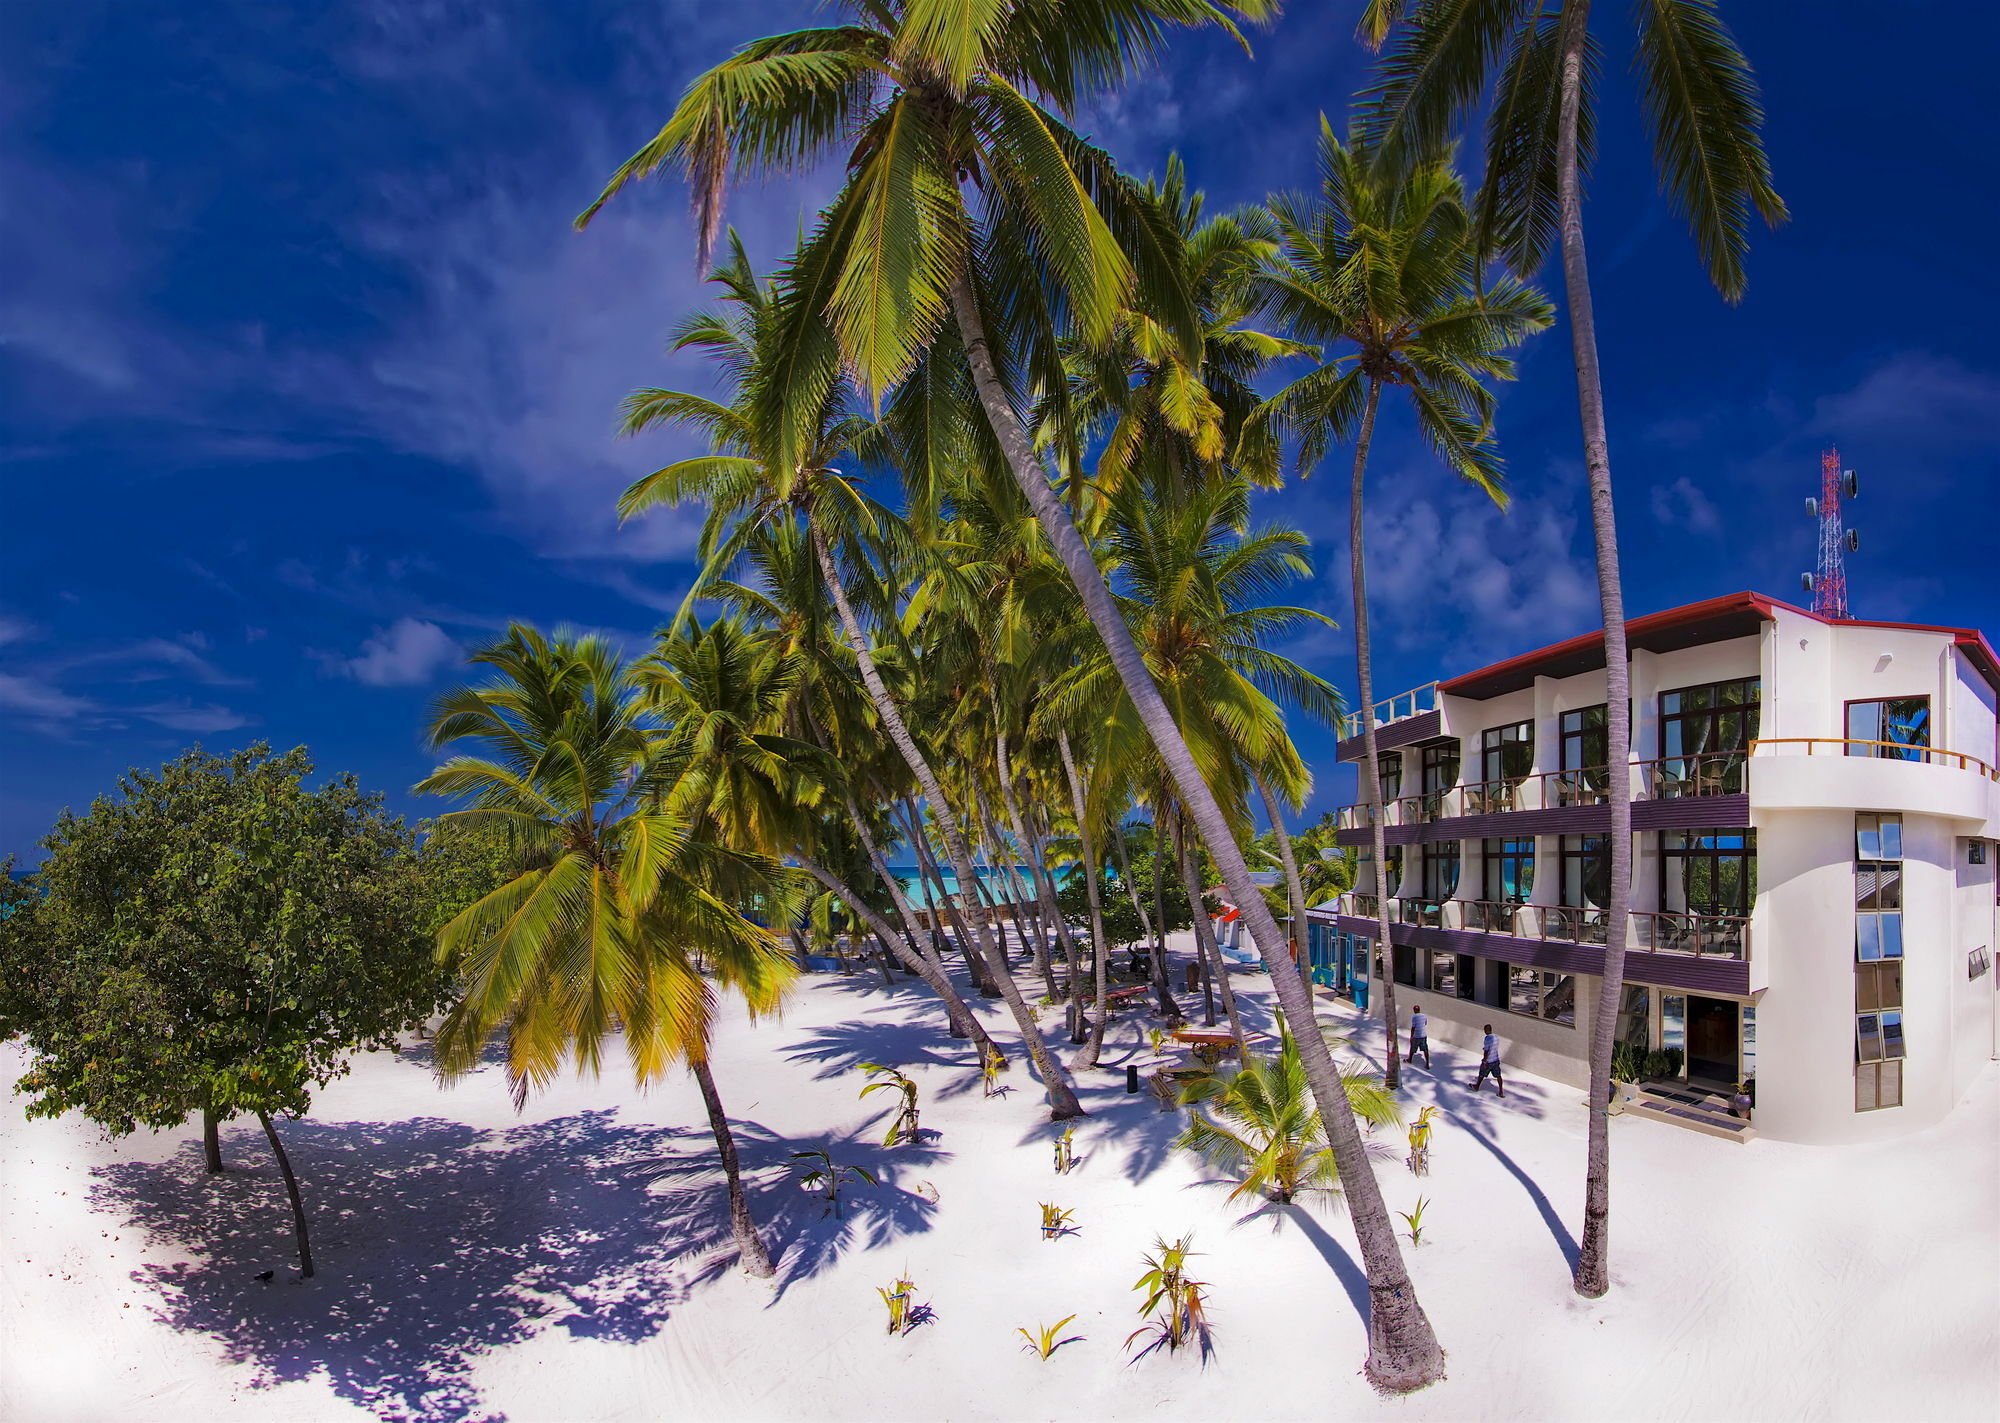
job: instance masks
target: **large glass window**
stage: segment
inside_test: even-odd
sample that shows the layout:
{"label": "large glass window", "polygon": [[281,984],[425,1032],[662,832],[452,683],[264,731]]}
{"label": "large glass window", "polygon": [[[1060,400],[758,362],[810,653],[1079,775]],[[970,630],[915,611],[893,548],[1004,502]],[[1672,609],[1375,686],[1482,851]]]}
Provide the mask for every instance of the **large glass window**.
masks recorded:
{"label": "large glass window", "polygon": [[1531,770],[1534,758],[1534,726],[1530,720],[1487,729],[1482,732],[1477,785],[1468,791],[1468,813],[1500,812],[1516,808],[1515,789]]}
{"label": "large glass window", "polygon": [[1850,702],[1846,710],[1847,755],[1913,760],[1923,758],[1921,749],[1930,746],[1930,710],[1928,697]]}
{"label": "large glass window", "polygon": [[1761,679],[1745,678],[1676,690],[1661,694],[1662,760],[1655,765],[1653,795],[1663,798],[1743,792],[1744,766],[1750,741],[1759,735]]}
{"label": "large glass window", "polygon": [[1535,840],[1531,838],[1486,839],[1482,843],[1482,900],[1499,904],[1525,904],[1532,893],[1535,859]]}
{"label": "large glass window", "polygon": [[1902,1106],[1904,1057],[1901,876],[1901,829],[1899,816],[1874,813],[1857,814],[1855,877],[1856,911],[1856,1063],[1855,1110],[1864,1111]]}
{"label": "large glass window", "polygon": [[1649,1024],[1650,990],[1647,986],[1627,984],[1623,987],[1614,1041],[1623,1044],[1628,1044],[1643,1051],[1649,1046]]}
{"label": "large glass window", "polygon": [[1749,829],[1662,831],[1660,837],[1661,890],[1659,903],[1665,912],[1699,916],[1749,917],[1756,895],[1756,831]]}
{"label": "large glass window", "polygon": [[1395,802],[1402,795],[1402,757],[1399,751],[1381,754],[1378,760],[1378,770],[1382,800],[1385,805]]}
{"label": "large glass window", "polygon": [[1517,965],[1502,965],[1506,997],[1503,1006],[1510,1012],[1574,1027],[1575,1015],[1575,976],[1557,971]]}
{"label": "large glass window", "polygon": [[1474,996],[1475,957],[1444,950],[1433,950],[1429,952],[1430,968],[1430,992],[1468,1000]]}
{"label": "large glass window", "polygon": [[1600,705],[1564,712],[1560,718],[1560,770],[1564,773],[1557,778],[1556,803],[1560,805],[1602,803],[1607,791],[1608,771],[1608,734],[1606,705]]}
{"label": "large glass window", "polygon": [[1601,835],[1565,835],[1560,840],[1561,877],[1560,886],[1560,901],[1564,906],[1602,908],[1608,901],[1610,874],[1609,837]]}
{"label": "large glass window", "polygon": [[1443,794],[1457,785],[1460,767],[1460,742],[1455,738],[1424,745],[1420,751],[1420,772],[1421,816],[1427,821],[1436,819],[1442,813]]}
{"label": "large glass window", "polygon": [[1426,844],[1421,848],[1421,889],[1424,900],[1440,902],[1451,899],[1455,895],[1460,871],[1460,849],[1457,841]]}

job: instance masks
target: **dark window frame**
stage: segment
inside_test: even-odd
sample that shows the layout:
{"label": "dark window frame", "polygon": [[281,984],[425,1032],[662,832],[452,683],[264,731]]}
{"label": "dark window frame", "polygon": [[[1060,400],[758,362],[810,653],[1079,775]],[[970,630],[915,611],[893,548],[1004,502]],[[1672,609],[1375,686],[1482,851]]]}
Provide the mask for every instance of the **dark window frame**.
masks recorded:
{"label": "dark window frame", "polygon": [[[1482,858],[1481,899],[1491,903],[1525,904],[1532,896],[1536,865],[1536,840],[1532,837],[1485,838],[1481,843]],[[1510,864],[1515,867],[1519,898],[1511,897],[1503,890],[1506,878],[1504,867]],[[1511,847],[1526,846],[1525,851]]]}
{"label": "dark window frame", "polygon": [[[1854,734],[1853,709],[1860,706],[1888,707],[1891,703],[1921,703],[1923,707],[1922,741],[1894,742],[1895,746],[1907,746],[1914,752],[1926,752],[1933,746],[1930,737],[1933,725],[1931,698],[1928,694],[1908,697],[1881,697],[1847,700],[1843,702],[1842,733],[1848,744],[1844,747],[1845,755],[1871,758],[1916,761],[1928,759],[1921,754],[1901,755],[1880,744],[1858,749],[1853,743],[1856,739],[1889,742],[1890,737],[1856,738]],[[1886,729],[1878,716],[1878,731]]]}
{"label": "dark window frame", "polygon": [[[1705,918],[1749,918],[1755,904],[1757,865],[1756,830],[1738,827],[1657,831],[1658,887],[1657,903],[1662,913],[1682,913]],[[1685,901],[1689,861],[1708,860],[1710,885],[1721,884],[1723,862],[1737,860],[1745,862],[1738,878],[1744,901],[1739,908],[1714,908],[1685,904],[1679,910],[1669,908],[1675,868],[1679,868],[1681,897]],[[1715,837],[1720,836],[1742,837],[1743,846],[1726,848],[1671,846],[1673,837]]]}

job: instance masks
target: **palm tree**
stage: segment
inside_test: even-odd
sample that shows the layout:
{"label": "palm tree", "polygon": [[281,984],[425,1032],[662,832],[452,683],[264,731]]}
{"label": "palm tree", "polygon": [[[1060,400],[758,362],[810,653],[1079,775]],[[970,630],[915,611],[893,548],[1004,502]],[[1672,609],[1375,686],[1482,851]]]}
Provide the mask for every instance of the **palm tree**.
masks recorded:
{"label": "palm tree", "polygon": [[[1597,46],[1590,32],[1591,0],[1456,0],[1371,0],[1360,28],[1378,46],[1405,20],[1373,98],[1370,129],[1392,152],[1421,151],[1440,143],[1491,85],[1493,99],[1486,126],[1486,174],[1476,204],[1480,245],[1525,277],[1537,271],[1558,238],[1576,374],[1605,644],[1607,742],[1619,771],[1609,777],[1611,863],[1603,973],[1591,1037],[1585,1221],[1573,1278],[1578,1294],[1596,1299],[1609,1289],[1608,1259],[1610,1070],[1623,987],[1631,876],[1629,667],[1601,373],[1582,221],[1582,183],[1593,149]],[[1773,186],[1761,135],[1763,111],[1751,67],[1710,0],[1647,0],[1635,7],[1635,63],[1661,181],[1690,225],[1701,262],[1726,302],[1742,299],[1751,211],[1773,226],[1787,218],[1785,204]]]}
{"label": "palm tree", "polygon": [[[1259,1195],[1275,1204],[1288,1205],[1307,1193],[1323,1201],[1339,1190],[1340,1174],[1320,1113],[1316,1110],[1296,1040],[1286,1031],[1277,1054],[1269,1057],[1245,1056],[1236,1071],[1199,1078],[1183,1091],[1182,1101],[1200,1108],[1175,1144],[1203,1158],[1208,1165],[1236,1183],[1229,1198]],[[1394,1094],[1377,1077],[1357,1069],[1342,1074],[1349,1110],[1372,1125],[1391,1125],[1400,1119]]]}
{"label": "palm tree", "polygon": [[708,1060],[717,987],[740,993],[754,1015],[774,1010],[797,970],[781,942],[745,912],[754,907],[771,923],[790,916],[797,894],[790,876],[772,858],[722,843],[697,758],[667,749],[672,732],[653,716],[640,689],[604,639],[559,633],[552,639],[516,623],[501,641],[473,655],[499,674],[487,686],[461,688],[439,699],[428,734],[434,747],[470,742],[480,754],[455,754],[415,788],[473,802],[452,815],[504,824],[522,853],[521,873],[456,916],[440,930],[440,953],[459,967],[463,990],[436,1035],[437,1060],[445,1073],[469,1072],[494,1029],[506,1027],[508,1070],[518,1105],[569,1061],[594,1072],[601,1067],[604,1039],[621,1028],[636,1080],[651,1083],[676,1061],[687,1064],[701,1093],[725,1172],[734,1240],[747,1273],[769,1277],[775,1269],[750,1215],[734,1142]]}
{"label": "palm tree", "polygon": [[[1276,13],[1277,0],[1080,0],[1067,4],[962,4],[954,0],[871,0],[851,6],[852,22],[758,39],[694,81],[661,131],[620,168],[579,226],[627,183],[670,165],[691,177],[702,263],[721,229],[722,194],[736,174],[806,168],[846,143],[846,182],[787,271],[795,321],[766,390],[771,401],[810,411],[846,367],[875,395],[912,372],[922,388],[950,386],[928,365],[963,361],[987,430],[1075,586],[1149,737],[1234,900],[1243,906],[1287,1019],[1298,1026],[1308,1075],[1322,1104],[1344,1101],[1338,1071],[1315,1031],[1312,998],[1288,962],[1222,805],[1204,780],[1089,548],[1038,461],[1008,373],[1031,371],[1046,389],[1060,377],[1058,312],[1089,342],[1104,341],[1134,305],[1154,313],[1192,359],[1201,346],[1201,315],[1184,290],[1172,233],[1151,221],[1134,185],[1063,120],[1091,90],[1116,84],[1156,52],[1171,25],[1233,27],[1230,13],[1261,21]],[[1369,1378],[1383,1389],[1408,1392],[1442,1376],[1443,1356],[1408,1279],[1385,1207],[1350,1119],[1334,1110],[1330,1140],[1353,1192],[1353,1216],[1371,1287]],[[796,416],[779,422],[780,465],[794,469],[813,422]],[[939,340],[948,315],[957,340]]]}
{"label": "palm tree", "polygon": [[[709,507],[702,542],[704,567],[689,595],[690,602],[736,560],[759,531],[775,521],[797,519],[801,524],[880,723],[912,772],[937,818],[946,851],[962,887],[976,884],[969,847],[939,780],[882,677],[872,644],[850,597],[838,563],[866,563],[854,546],[893,533],[898,521],[832,464],[867,431],[860,417],[846,411],[838,382],[828,384],[810,413],[810,437],[800,442],[786,415],[775,416],[764,398],[772,383],[785,378],[772,352],[788,321],[778,294],[758,281],[739,242],[732,241],[731,257],[715,274],[740,312],[732,319],[707,314],[685,324],[675,343],[713,352],[735,383],[734,400],[727,403],[683,391],[639,390],[627,401],[625,427],[629,434],[664,423],[693,425],[711,435],[716,451],[669,465],[634,483],[619,500],[621,518],[697,499]],[[1085,1114],[1060,1063],[1050,1051],[967,890],[970,933],[1016,1023],[1058,1121]]]}
{"label": "palm tree", "polygon": [[[1375,721],[1363,534],[1364,482],[1383,387],[1399,387],[1409,399],[1420,432],[1450,468],[1503,505],[1497,453],[1489,434],[1493,400],[1483,381],[1510,378],[1514,368],[1501,352],[1550,323],[1550,307],[1536,291],[1510,279],[1481,292],[1479,266],[1460,181],[1442,154],[1394,167],[1382,163],[1361,143],[1344,144],[1322,120],[1319,194],[1274,198],[1282,249],[1257,282],[1266,305],[1295,337],[1322,347],[1322,362],[1274,395],[1245,432],[1246,453],[1255,463],[1272,463],[1275,430],[1297,435],[1301,470],[1315,466],[1335,440],[1352,438],[1354,451],[1349,501],[1349,539],[1360,720],[1364,747],[1360,776],[1378,878],[1387,862]],[[1393,973],[1380,982],[1386,1045],[1386,1083],[1395,1091],[1401,1077]],[[1384,960],[1390,957],[1390,886],[1377,884],[1377,942]]]}

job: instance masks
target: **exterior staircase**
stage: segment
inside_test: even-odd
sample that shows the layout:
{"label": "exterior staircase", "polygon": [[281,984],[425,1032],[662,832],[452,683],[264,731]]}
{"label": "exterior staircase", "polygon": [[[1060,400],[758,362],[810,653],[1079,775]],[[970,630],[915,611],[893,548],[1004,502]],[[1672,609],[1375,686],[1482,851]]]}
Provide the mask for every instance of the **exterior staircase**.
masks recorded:
{"label": "exterior staircase", "polygon": [[1709,1135],[1739,1142],[1748,1142],[1756,1138],[1757,1133],[1749,1121],[1731,1115],[1727,1098],[1721,1094],[1677,1082],[1642,1083],[1623,1102],[1623,1114],[1659,1121]]}

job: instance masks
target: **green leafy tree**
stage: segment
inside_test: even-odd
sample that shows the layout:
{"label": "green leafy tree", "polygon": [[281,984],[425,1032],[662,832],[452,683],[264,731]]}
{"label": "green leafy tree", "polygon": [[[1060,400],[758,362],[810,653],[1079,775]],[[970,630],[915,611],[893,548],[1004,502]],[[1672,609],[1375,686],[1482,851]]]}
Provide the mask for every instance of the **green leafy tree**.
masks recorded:
{"label": "green leafy tree", "polygon": [[[1582,216],[1583,187],[1592,156],[1599,53],[1586,0],[1370,0],[1360,26],[1364,38],[1379,46],[1394,33],[1371,104],[1370,137],[1391,155],[1428,152],[1443,144],[1488,91],[1484,179],[1475,205],[1479,246],[1525,278],[1541,268],[1553,244],[1559,251],[1571,332],[1605,643],[1607,745],[1621,768],[1631,745],[1628,653],[1603,388]],[[1642,0],[1633,7],[1633,64],[1661,184],[1690,227],[1702,265],[1726,302],[1742,299],[1752,213],[1774,226],[1789,215],[1772,181],[1762,138],[1763,110],[1752,68],[1718,12],[1717,0]],[[1577,1293],[1593,1299],[1608,1291],[1610,1069],[1623,990],[1632,849],[1629,776],[1608,777],[1610,864],[1603,970],[1590,1050],[1584,1227],[1572,1278]]]}
{"label": "green leafy tree", "polygon": [[42,897],[9,915],[0,977],[36,985],[32,1004],[11,1004],[6,1027],[24,1037],[34,1061],[18,1085],[32,1117],[79,1111],[113,1135],[174,1127],[202,1115],[209,1171],[222,1169],[216,1125],[240,1113],[257,1117],[282,1171],[293,1211],[302,1275],[314,1273],[302,1195],[272,1118],[305,1114],[314,1089],[344,1073],[357,1050],[386,1047],[441,1007],[449,987],[426,932],[435,909],[413,833],[345,775],[309,791],[313,766],[304,747],[275,756],[261,743],[223,758],[194,749],[154,772],[132,771],[82,816],[66,812],[42,844],[49,853],[36,879]]}

